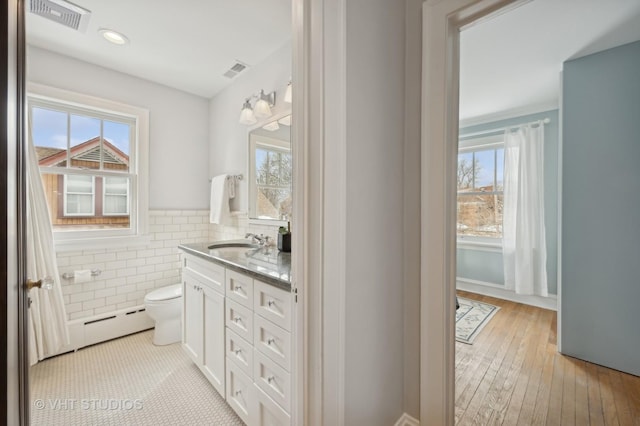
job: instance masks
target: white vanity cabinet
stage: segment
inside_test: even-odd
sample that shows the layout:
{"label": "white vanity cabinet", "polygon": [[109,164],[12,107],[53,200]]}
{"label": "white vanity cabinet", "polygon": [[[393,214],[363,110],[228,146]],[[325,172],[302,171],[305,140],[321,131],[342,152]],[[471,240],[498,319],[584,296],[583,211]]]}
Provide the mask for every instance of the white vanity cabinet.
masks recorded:
{"label": "white vanity cabinet", "polygon": [[183,323],[183,348],[240,418],[249,426],[288,426],[292,423],[290,413],[292,404],[291,351],[292,296],[290,292],[185,252],[183,270],[184,300]]}
{"label": "white vanity cabinet", "polygon": [[182,280],[183,284],[183,346],[186,352],[220,394],[225,395],[225,336],[224,332],[225,300],[223,288],[225,269],[218,265],[192,256],[184,255]]}

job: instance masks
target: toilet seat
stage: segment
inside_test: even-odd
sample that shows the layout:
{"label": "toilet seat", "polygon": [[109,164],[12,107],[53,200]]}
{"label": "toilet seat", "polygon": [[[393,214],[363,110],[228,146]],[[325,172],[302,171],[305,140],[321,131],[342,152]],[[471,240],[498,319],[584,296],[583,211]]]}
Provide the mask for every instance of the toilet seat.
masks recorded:
{"label": "toilet seat", "polygon": [[179,298],[182,296],[182,284],[180,283],[156,289],[152,291],[145,296],[145,303],[149,302],[154,303],[164,302]]}

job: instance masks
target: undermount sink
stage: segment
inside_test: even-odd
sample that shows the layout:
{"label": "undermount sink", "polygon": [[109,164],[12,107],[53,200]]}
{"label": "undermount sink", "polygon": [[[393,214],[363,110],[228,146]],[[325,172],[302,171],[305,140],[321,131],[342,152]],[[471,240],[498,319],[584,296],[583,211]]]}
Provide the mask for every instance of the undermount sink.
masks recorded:
{"label": "undermount sink", "polygon": [[260,248],[260,246],[252,243],[248,241],[238,240],[240,241],[224,241],[216,242],[208,246],[209,249],[232,248],[242,248],[251,249]]}

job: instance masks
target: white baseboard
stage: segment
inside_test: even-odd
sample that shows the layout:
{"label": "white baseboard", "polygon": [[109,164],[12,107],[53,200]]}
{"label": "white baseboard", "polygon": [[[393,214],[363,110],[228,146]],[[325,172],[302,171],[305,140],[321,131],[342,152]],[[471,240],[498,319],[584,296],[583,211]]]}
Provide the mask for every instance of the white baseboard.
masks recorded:
{"label": "white baseboard", "polygon": [[144,305],[138,306],[71,321],[68,322],[70,338],[70,344],[60,349],[56,355],[77,350],[84,347],[148,329],[155,327],[154,321],[146,314]]}
{"label": "white baseboard", "polygon": [[419,426],[419,421],[406,413],[403,413],[403,414],[395,424],[394,426]]}
{"label": "white baseboard", "polygon": [[457,278],[457,289],[479,294],[498,298],[542,308],[557,311],[557,295],[552,295],[546,297],[527,295],[520,295],[505,289],[501,286],[489,283],[461,278]]}

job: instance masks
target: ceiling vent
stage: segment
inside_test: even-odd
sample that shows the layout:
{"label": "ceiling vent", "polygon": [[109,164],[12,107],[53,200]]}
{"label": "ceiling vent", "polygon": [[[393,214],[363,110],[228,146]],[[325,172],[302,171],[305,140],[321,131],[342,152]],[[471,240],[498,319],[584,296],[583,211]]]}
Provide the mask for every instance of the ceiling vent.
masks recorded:
{"label": "ceiling vent", "polygon": [[91,15],[90,11],[64,0],[30,0],[30,12],[70,28],[81,32],[85,32]]}
{"label": "ceiling vent", "polygon": [[228,70],[223,74],[226,77],[230,79],[234,78],[236,76],[241,72],[247,68],[249,66],[245,64],[238,61],[236,61],[236,63]]}

